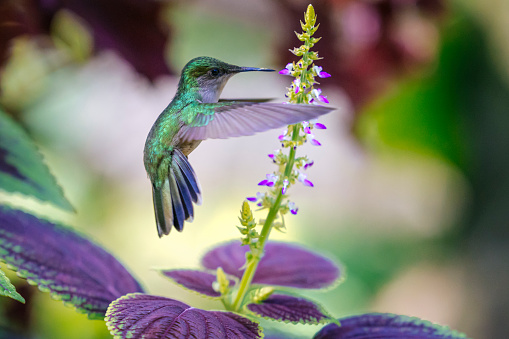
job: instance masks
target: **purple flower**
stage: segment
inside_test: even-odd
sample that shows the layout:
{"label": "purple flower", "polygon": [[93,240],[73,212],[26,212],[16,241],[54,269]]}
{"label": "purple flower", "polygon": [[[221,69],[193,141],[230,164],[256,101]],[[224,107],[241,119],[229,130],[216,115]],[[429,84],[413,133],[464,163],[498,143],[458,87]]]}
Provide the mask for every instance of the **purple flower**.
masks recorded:
{"label": "purple flower", "polygon": [[279,70],[279,74],[286,75],[291,75],[291,73],[293,70],[293,65],[292,63],[288,63],[285,68],[280,71]]}
{"label": "purple flower", "polygon": [[322,71],[323,68],[315,65],[313,68],[316,74],[321,78],[327,78],[332,76],[328,73],[324,71]]}
{"label": "purple flower", "polygon": [[311,131],[309,126],[305,127],[304,128],[304,132],[308,134],[311,134]]}
{"label": "purple flower", "polygon": [[327,129],[327,127],[323,124],[319,123],[315,123],[314,127],[316,127],[318,129]]}
{"label": "purple flower", "polygon": [[299,93],[300,89],[300,79],[296,79],[293,81],[295,89],[294,93],[297,94]]}
{"label": "purple flower", "polygon": [[258,199],[255,197],[247,197],[246,199],[251,202],[256,202]]}
{"label": "purple flower", "polygon": [[282,191],[280,192],[284,195],[285,194],[287,190],[287,186],[289,185],[289,181],[286,179],[284,179],[283,184]]}
{"label": "purple flower", "polygon": [[326,96],[321,95],[321,89],[316,88],[311,91],[311,95],[318,101],[322,102],[323,103],[329,103],[328,98],[327,100]]}
{"label": "purple flower", "polygon": [[[291,136],[287,135],[287,131],[288,132],[285,128],[285,130],[283,130],[281,135],[278,136],[278,138],[280,141],[291,140]],[[279,150],[278,151],[279,153]]]}
{"label": "purple flower", "polygon": [[260,186],[264,186],[264,185],[269,187],[273,187],[278,178],[276,175],[272,174],[267,174],[266,177],[268,179],[263,180],[257,184]]}
{"label": "purple flower", "polygon": [[313,138],[310,138],[310,143],[315,146],[321,146],[321,143],[317,140]]}
{"label": "purple flower", "polygon": [[307,163],[304,165],[304,169],[308,169],[307,168],[312,166],[314,163],[314,161],[310,161],[312,162]]}
{"label": "purple flower", "polygon": [[299,173],[298,180],[298,181],[302,182],[305,186],[312,187],[314,187],[314,185],[310,180],[306,179],[307,175],[303,173]]}
{"label": "purple flower", "polygon": [[315,138],[313,134],[308,134],[307,136],[307,140],[309,140],[312,145],[317,146],[321,146],[321,143],[316,139]]}
{"label": "purple flower", "polygon": [[296,207],[294,202],[289,202],[288,204],[288,208],[289,208],[291,213],[295,215],[296,215],[298,211],[298,207]]}

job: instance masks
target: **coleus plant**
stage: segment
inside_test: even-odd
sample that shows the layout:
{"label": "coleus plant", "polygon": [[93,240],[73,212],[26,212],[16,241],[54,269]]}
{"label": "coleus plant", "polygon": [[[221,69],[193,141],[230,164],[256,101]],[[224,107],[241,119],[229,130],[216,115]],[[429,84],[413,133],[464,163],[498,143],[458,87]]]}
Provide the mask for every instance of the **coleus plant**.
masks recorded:
{"label": "coleus plant", "polygon": [[[242,205],[239,230],[242,236],[241,240],[224,243],[210,250],[202,257],[200,269],[175,269],[161,270],[161,274],[180,286],[206,297],[221,300],[226,310],[201,310],[174,299],[147,294],[136,279],[108,252],[71,228],[42,219],[31,214],[5,205],[0,205],[0,259],[31,284],[85,313],[92,319],[102,319],[115,338],[252,338],[288,338],[293,336],[289,335],[263,333],[259,320],[266,319],[283,322],[325,325],[314,338],[465,338],[464,334],[418,319],[400,315],[372,313],[340,319],[333,318],[321,305],[298,294],[298,290],[331,288],[343,279],[342,269],[332,260],[299,245],[267,241],[272,229],[285,229],[284,214],[297,214],[298,208],[288,199],[287,190],[298,181],[311,188],[315,185],[306,177],[305,170],[314,163],[306,157],[296,157],[296,148],[307,142],[317,146],[322,145],[312,133],[312,129],[326,129],[323,124],[316,122],[305,122],[288,127],[279,138],[282,148],[268,155],[277,166],[277,171],[269,174],[258,185],[268,187],[268,191],[246,199]],[[0,186],[3,190],[32,196],[65,209],[73,210],[29,138],[19,126],[0,110]],[[315,77],[325,78],[331,76],[315,63],[319,59],[318,53],[310,50],[319,39],[312,37],[318,27],[312,5],[306,11],[302,34],[296,35],[304,44],[292,51],[301,60],[287,65],[280,73],[295,77],[287,95],[290,103],[329,103],[316,84]],[[0,293],[20,301],[25,300],[0,270]],[[256,222],[248,201],[268,211],[267,217]]]}

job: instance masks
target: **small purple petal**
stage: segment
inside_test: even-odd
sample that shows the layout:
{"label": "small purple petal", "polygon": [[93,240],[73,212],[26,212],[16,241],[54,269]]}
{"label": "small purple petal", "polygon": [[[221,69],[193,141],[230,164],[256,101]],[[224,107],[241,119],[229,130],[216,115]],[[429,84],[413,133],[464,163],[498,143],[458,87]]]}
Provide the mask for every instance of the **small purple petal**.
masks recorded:
{"label": "small purple petal", "polygon": [[288,179],[284,179],[283,184],[282,191],[281,191],[283,195],[285,194],[287,190],[287,185],[288,187],[289,183]]}
{"label": "small purple petal", "polygon": [[327,96],[319,95],[318,98],[318,100],[324,103],[327,103],[328,105],[329,101],[326,97]]}
{"label": "small purple petal", "polygon": [[256,202],[258,199],[255,197],[248,197],[245,199],[251,202]]}
{"label": "small purple petal", "polygon": [[305,133],[310,134],[311,134],[311,131],[309,127],[305,127],[304,130]]}
{"label": "small purple petal", "polygon": [[278,139],[281,141],[283,141],[285,137],[285,136],[286,135],[283,134],[279,135]]}
{"label": "small purple petal", "polygon": [[316,127],[318,129],[327,129],[327,128],[324,124],[320,123],[317,123],[313,126]]}
{"label": "small purple petal", "polygon": [[260,186],[267,185],[268,181],[268,179],[267,181],[266,179],[261,181],[257,184]]}
{"label": "small purple petal", "polygon": [[309,180],[307,179],[306,178],[303,182],[305,186],[312,187],[314,187],[314,184]]}
{"label": "small purple petal", "polygon": [[314,161],[310,161],[312,162],[307,163],[304,165],[304,169],[308,169],[307,168],[312,166],[314,163]]}
{"label": "small purple petal", "polygon": [[332,76],[328,73],[323,71],[319,73],[318,72],[318,76],[321,78],[327,78]]}
{"label": "small purple petal", "polygon": [[271,187],[275,186],[274,185],[274,182],[268,181],[267,180],[266,186]]}
{"label": "small purple petal", "polygon": [[284,75],[289,75],[291,74],[290,70],[289,70],[285,68],[285,69],[280,70],[279,73],[279,74]]}
{"label": "small purple petal", "polygon": [[315,146],[321,146],[321,143],[317,140],[313,138],[311,138],[310,141],[311,144]]}
{"label": "small purple petal", "polygon": [[275,157],[275,155],[273,154],[268,154],[268,157],[272,159],[276,158]]}
{"label": "small purple petal", "polygon": [[295,86],[295,92],[293,93],[298,94],[299,90],[300,90],[299,86]]}
{"label": "small purple petal", "polygon": [[298,207],[296,207],[294,202],[289,202],[288,204],[288,208],[289,208],[291,213],[294,215],[296,215],[298,210]]}

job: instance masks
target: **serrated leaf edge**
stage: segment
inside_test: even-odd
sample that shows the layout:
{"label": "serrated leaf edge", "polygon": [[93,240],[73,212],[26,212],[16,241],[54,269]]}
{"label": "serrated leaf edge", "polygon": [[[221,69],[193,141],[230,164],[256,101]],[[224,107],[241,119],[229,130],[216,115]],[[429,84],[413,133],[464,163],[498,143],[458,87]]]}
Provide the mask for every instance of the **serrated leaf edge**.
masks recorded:
{"label": "serrated leaf edge", "polygon": [[280,323],[284,323],[312,325],[320,325],[332,323],[336,323],[339,327],[339,320],[331,316],[331,315],[321,303],[315,301],[297,294],[293,293],[289,293],[284,290],[274,290],[273,294],[282,294],[290,296],[307,300],[311,302],[316,305],[319,310],[325,317],[321,321],[313,317],[310,319],[315,319],[308,321],[300,321],[282,320],[274,318],[267,316],[263,316],[253,311],[249,310],[247,306],[253,303],[246,303],[243,307],[243,312],[250,315],[255,317]]}
{"label": "serrated leaf edge", "polygon": [[[306,247],[301,244],[296,242],[276,241],[272,241],[273,244],[293,245],[309,252],[323,257],[330,261],[338,268],[339,272],[339,277],[333,281],[328,285],[324,287],[319,288],[315,288],[295,287],[284,285],[267,284],[259,283],[252,283],[251,286],[274,286],[278,288],[282,288],[287,289],[293,293],[293,291],[303,290],[317,292],[327,292],[332,290],[336,288],[346,280],[347,276],[346,268],[335,256],[331,255],[327,255],[321,251],[312,250]],[[203,253],[200,258],[198,262],[202,263],[205,256],[210,252],[215,249],[229,244],[235,242],[239,242],[239,247],[242,247],[238,239],[234,238],[234,239],[227,240],[219,243],[212,246]],[[208,268],[203,271],[210,271]],[[238,277],[234,277],[238,280]]]}
{"label": "serrated leaf edge", "polygon": [[[14,192],[4,191],[10,193],[18,193],[24,196],[28,197],[32,197],[41,202],[48,203],[61,209],[67,211],[71,212],[76,213],[76,209],[74,207],[67,198],[62,187],[58,182],[55,176],[52,172],[50,168],[47,164],[44,157],[39,148],[34,141],[28,134],[24,127],[22,126],[13,119],[4,111],[0,109],[0,113],[11,123],[15,124],[18,129],[19,133],[23,134],[26,140],[30,141],[30,145],[35,154],[37,154],[40,158],[40,162],[47,171],[50,178],[51,183],[55,186],[60,196],[59,201],[54,201],[50,199],[45,199],[35,195],[19,191]],[[34,183],[37,185],[39,183]]]}
{"label": "serrated leaf edge", "polygon": [[[0,257],[0,262],[5,263],[8,269],[16,273],[17,276],[28,281],[27,283],[38,288],[42,293],[49,293],[51,298],[57,301],[61,301],[65,304],[67,302],[73,307],[76,312],[83,314],[87,314],[88,318],[93,320],[104,319],[103,313],[93,312],[73,304],[68,300],[64,299],[62,295],[56,292],[51,292],[49,285],[39,282],[31,276],[30,272],[10,263],[7,263],[4,258]],[[30,215],[44,222],[52,224],[57,228],[63,229],[65,231],[69,231],[99,247],[115,258],[124,268],[138,283],[143,290],[145,290],[138,280],[132,274],[126,267],[126,266],[102,246],[98,244],[86,235],[76,230],[69,226],[63,225],[57,221],[48,220],[35,215],[30,212],[4,204],[0,204],[0,208],[5,207],[12,210],[22,212]]]}
{"label": "serrated leaf edge", "polygon": [[0,268],[0,277],[4,282],[6,286],[5,291],[0,293],[0,295],[2,295],[13,299],[25,304],[25,300],[22,295],[17,292],[15,287],[5,273]]}
{"label": "serrated leaf edge", "polygon": [[[106,311],[104,319],[109,332],[115,339],[126,339],[121,336],[113,332],[116,332],[115,325],[111,321],[111,313],[114,312],[114,308],[116,304],[123,300],[130,299],[139,295],[146,295],[143,293],[130,293],[125,295],[118,298],[110,303]],[[258,324],[258,332],[259,338],[264,338],[265,335],[262,327],[257,319],[242,313],[230,311],[222,310],[205,310],[207,311],[211,311],[235,314],[245,318],[247,317],[249,320],[257,324]],[[189,308],[193,307],[186,304]]]}

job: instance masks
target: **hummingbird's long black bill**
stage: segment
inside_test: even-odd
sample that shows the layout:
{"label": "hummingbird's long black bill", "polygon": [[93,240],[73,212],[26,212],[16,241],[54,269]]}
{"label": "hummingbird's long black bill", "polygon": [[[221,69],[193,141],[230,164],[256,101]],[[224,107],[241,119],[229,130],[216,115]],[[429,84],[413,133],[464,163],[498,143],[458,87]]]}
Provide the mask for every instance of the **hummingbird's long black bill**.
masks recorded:
{"label": "hummingbird's long black bill", "polygon": [[238,72],[242,72],[257,71],[268,72],[272,72],[276,70],[266,68],[262,68],[248,67],[240,67],[234,71]]}

